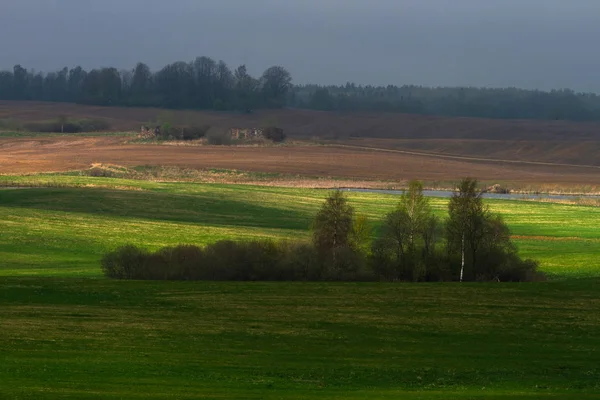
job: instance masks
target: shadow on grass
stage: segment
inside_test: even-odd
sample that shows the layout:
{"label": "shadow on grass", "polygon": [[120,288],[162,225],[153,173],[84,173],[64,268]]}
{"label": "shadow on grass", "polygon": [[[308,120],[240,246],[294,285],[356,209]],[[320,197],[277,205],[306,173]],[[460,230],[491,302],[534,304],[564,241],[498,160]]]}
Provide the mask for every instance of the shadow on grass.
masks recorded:
{"label": "shadow on grass", "polygon": [[206,193],[194,195],[152,192],[140,192],[91,188],[40,188],[2,191],[0,201],[0,206],[8,207],[92,214],[96,216],[105,216],[203,224],[213,226],[237,226],[267,228],[295,229],[306,230],[309,225],[311,216],[301,212],[280,208],[275,205],[259,205],[249,201],[226,198],[215,193]]}

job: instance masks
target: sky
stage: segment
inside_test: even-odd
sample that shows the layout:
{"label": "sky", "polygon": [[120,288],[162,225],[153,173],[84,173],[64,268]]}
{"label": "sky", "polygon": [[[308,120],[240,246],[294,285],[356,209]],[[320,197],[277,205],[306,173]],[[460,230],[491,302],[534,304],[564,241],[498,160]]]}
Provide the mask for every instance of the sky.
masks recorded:
{"label": "sky", "polygon": [[295,83],[342,84],[350,81],[358,84],[397,85],[515,87],[534,89],[570,88],[579,91],[600,93],[600,0],[167,0],[0,0],[0,69],[9,69],[16,64],[38,71],[50,71],[80,65],[87,69],[108,66],[131,70],[140,60],[156,70],[173,61],[191,61],[198,56],[208,56],[216,60],[224,60],[232,69],[244,63],[253,75],[259,75],[269,66],[280,65],[289,70]]}

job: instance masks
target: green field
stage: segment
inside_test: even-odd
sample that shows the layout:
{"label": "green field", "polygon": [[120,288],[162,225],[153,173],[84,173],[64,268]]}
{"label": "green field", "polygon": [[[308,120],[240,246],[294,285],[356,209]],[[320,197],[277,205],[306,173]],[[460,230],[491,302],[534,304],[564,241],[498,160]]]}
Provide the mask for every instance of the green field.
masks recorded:
{"label": "green field", "polygon": [[[600,398],[600,208],[519,201],[487,201],[493,211],[503,215],[523,256],[536,258],[551,281],[532,284],[467,284],[156,282],[109,281],[101,277],[98,261],[104,252],[127,242],[152,248],[181,243],[200,244],[226,238],[308,238],[310,220],[328,192],[316,190],[184,183],[167,183],[60,175],[42,175],[26,177],[0,177],[0,182],[53,187],[0,190],[0,399],[254,398],[259,399],[349,398],[356,399]],[[349,193],[350,202],[376,226],[379,219],[397,203],[397,196]],[[445,216],[447,199],[431,199],[435,212]]]}
{"label": "green field", "polygon": [[[3,233],[0,243],[0,275],[27,275],[100,276],[99,259],[104,252],[128,242],[154,249],[163,246],[183,243],[202,244],[225,238],[269,237],[276,238],[308,238],[310,222],[328,191],[320,190],[230,185],[182,183],[166,183],[108,178],[56,175],[39,175],[20,177],[0,176],[0,186],[8,182],[23,185],[50,185],[55,187],[0,190],[0,227]],[[600,239],[600,207],[516,201],[487,201],[492,211],[502,214],[510,227],[522,255],[539,259],[542,269],[555,279],[581,277],[600,276]],[[398,196],[367,193],[348,193],[351,203],[359,213],[367,215],[375,226],[398,202]],[[432,207],[443,218],[446,214],[447,199],[432,199]]]}

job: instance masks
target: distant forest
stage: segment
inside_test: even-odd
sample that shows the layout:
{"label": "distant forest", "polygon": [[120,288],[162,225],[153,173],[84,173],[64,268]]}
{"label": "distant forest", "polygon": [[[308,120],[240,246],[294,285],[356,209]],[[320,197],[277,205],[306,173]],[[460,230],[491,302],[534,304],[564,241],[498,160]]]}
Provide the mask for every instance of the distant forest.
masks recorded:
{"label": "distant forest", "polygon": [[354,112],[359,111],[382,111],[432,115],[510,119],[534,119],[587,121],[600,120],[600,96],[592,93],[576,93],[570,90],[554,90],[549,92],[511,88],[440,87],[404,86],[366,86],[349,83],[341,86],[293,85],[290,73],[281,66],[270,67],[259,77],[251,76],[243,64],[232,71],[224,61],[217,62],[209,57],[199,57],[191,62],[174,62],[157,71],[151,71],[147,65],[139,62],[133,70],[119,70],[115,68],[103,68],[87,71],[79,67],[47,73],[37,72],[15,65],[13,71],[0,71],[0,100],[27,100],[77,103],[108,106],[156,107],[176,109],[233,110],[247,112],[258,109],[291,107],[328,111]]}

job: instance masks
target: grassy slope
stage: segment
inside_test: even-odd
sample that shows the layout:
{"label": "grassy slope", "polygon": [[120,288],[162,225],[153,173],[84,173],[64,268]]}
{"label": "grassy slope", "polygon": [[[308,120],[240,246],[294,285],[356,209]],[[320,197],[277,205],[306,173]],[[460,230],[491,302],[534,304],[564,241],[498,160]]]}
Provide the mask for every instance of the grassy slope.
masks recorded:
{"label": "grassy slope", "polygon": [[[288,399],[320,398],[361,399],[595,398],[600,391],[600,360],[599,279],[570,279],[538,284],[386,284],[126,282],[78,278],[99,275],[98,260],[103,251],[128,241],[153,247],[184,242],[201,243],[228,237],[307,237],[309,220],[327,193],[313,190],[130,181],[96,178],[40,176],[19,178],[23,182],[52,180],[54,184],[139,188],[144,190],[117,190],[104,187],[0,190],[0,301],[0,398],[19,399],[239,398]],[[600,212],[598,208],[541,203],[490,201],[491,208],[503,214],[516,235],[531,236],[518,242],[523,254],[539,257],[545,270],[563,278],[599,275]],[[398,197],[367,194],[350,194],[351,203],[374,220],[393,207]],[[432,200],[437,213],[445,213],[445,199]]]}
{"label": "grassy slope", "polygon": [[[219,239],[263,236],[278,238],[308,237],[308,225],[327,192],[316,190],[226,185],[202,185],[186,183],[161,183],[104,178],[91,178],[71,176],[36,176],[19,178],[21,184],[50,182],[54,185],[87,185],[108,186],[82,189],[62,188],[0,190],[0,227],[4,233],[0,239],[0,275],[30,274],[57,275],[99,275],[98,261],[102,253],[126,242],[157,248],[165,245],[183,243],[205,243]],[[593,256],[600,253],[600,208],[557,204],[511,201],[489,201],[492,210],[502,214],[512,230],[522,255],[539,259],[543,270],[557,277],[599,276],[600,259]],[[348,195],[358,212],[365,214],[375,223],[397,203],[397,196],[352,193]],[[433,208],[443,217],[446,213],[446,199],[432,199]],[[110,190],[114,187],[145,190]],[[0,177],[0,181],[15,178]]]}

